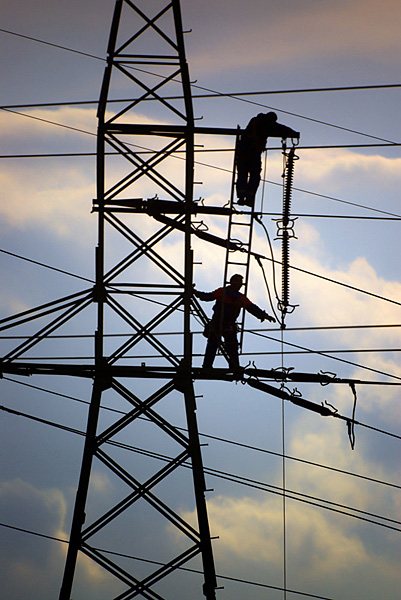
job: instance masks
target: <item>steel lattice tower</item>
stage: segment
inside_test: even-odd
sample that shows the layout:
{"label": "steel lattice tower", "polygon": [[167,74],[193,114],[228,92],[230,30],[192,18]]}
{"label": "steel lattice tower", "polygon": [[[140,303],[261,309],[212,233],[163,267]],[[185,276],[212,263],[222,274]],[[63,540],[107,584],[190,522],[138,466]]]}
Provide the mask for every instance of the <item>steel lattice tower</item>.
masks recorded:
{"label": "steel lattice tower", "polygon": [[[0,321],[1,330],[41,323],[32,335],[32,327],[25,340],[2,357],[2,372],[21,375],[50,374],[93,379],[83,454],[60,599],[70,600],[78,558],[84,555],[109,573],[121,591],[116,598],[127,600],[139,596],[151,599],[162,599],[165,589],[160,590],[159,582],[199,555],[204,575],[203,592],[208,600],[215,599],[216,579],[205,497],[206,490],[197,423],[192,363],[191,311],[204,321],[205,316],[193,297],[193,255],[191,247],[191,220],[195,210],[193,199],[194,143],[194,119],[179,0],[146,2],[126,0],[116,0],[112,22],[107,60],[98,109],[97,164],[97,196],[92,205],[98,219],[95,286]],[[111,540],[110,530],[116,527],[115,540],[120,541],[123,534],[125,552],[129,552],[130,542],[135,541],[132,552],[141,553],[141,537],[134,532],[144,506],[179,537],[181,542],[168,548],[169,556],[162,555],[160,565],[139,576],[122,558],[118,547],[109,552],[98,549],[102,542]],[[32,352],[66,325],[94,309],[96,326],[93,361],[87,364],[31,362]],[[143,428],[143,420],[158,434],[149,436],[149,443],[157,440],[152,460],[140,467],[121,455],[122,440],[132,442],[134,431]],[[100,514],[94,514],[91,503],[95,463],[109,474],[122,496]],[[197,523],[187,521],[169,505],[164,480],[181,477],[176,495],[191,495]],[[152,348],[154,364],[135,363],[130,352],[139,355],[143,348]],[[104,419],[102,409],[105,396],[121,408],[112,417]],[[177,405],[183,399],[184,418],[182,428],[172,424]],[[173,256],[164,256],[162,244],[168,237],[176,246]],[[167,446],[171,456],[163,455],[164,465],[155,470],[160,449]],[[190,474],[189,490],[182,487],[183,471]],[[125,96],[129,99],[115,104],[111,99]],[[165,213],[170,213],[168,223],[162,223]],[[165,99],[173,95],[177,100]]]}
{"label": "steel lattice tower", "polygon": [[[126,591],[117,597],[127,599],[140,595],[146,598],[161,598],[152,586],[200,553],[202,557],[204,573],[204,595],[209,599],[215,598],[216,581],[205,498],[205,485],[196,416],[195,396],[191,377],[192,357],[192,340],[190,330],[190,318],[192,291],[191,214],[193,199],[194,122],[188,68],[185,55],[179,0],[167,4],[158,2],[157,12],[149,17],[138,5],[127,0],[117,0],[112,22],[107,61],[98,110],[97,193],[94,209],[98,214],[98,245],[96,251],[96,281],[93,300],[97,305],[97,321],[94,382],[83,457],[60,600],[69,600],[78,551],[83,552],[126,585]],[[91,546],[91,539],[101,528],[106,527],[124,511],[133,510],[142,499],[187,537],[190,547],[141,580]],[[105,450],[105,444],[141,417],[145,417],[178,445],[180,451],[162,468],[141,482]],[[143,219],[142,199],[133,199],[131,189],[137,189],[144,179],[156,190],[155,197],[161,191],[176,203],[176,218],[184,228],[183,263],[181,270],[174,268],[158,251],[156,245],[174,230],[171,226],[157,226],[146,240],[137,233],[140,221],[153,220],[148,216]],[[173,368],[167,381],[144,400],[118,379],[119,369],[127,353],[143,341],[153,346],[166,364]],[[130,487],[128,495],[92,523],[85,523],[85,508],[93,461],[95,457]],[[191,461],[198,527],[194,528],[157,496],[156,486],[187,460]],[[102,393],[110,388],[129,402],[130,410],[103,431],[98,432],[98,419]],[[178,391],[183,394],[188,432],[186,436],[158,413],[157,403]],[[176,359],[177,350],[160,341],[154,330],[179,311],[183,319],[183,360]],[[132,333],[124,343],[110,352],[105,350],[106,313],[110,312],[128,325]],[[105,246],[109,227],[129,242],[129,251],[115,264],[106,267]],[[136,296],[169,300],[147,323],[140,321],[131,303]],[[156,119],[162,111],[170,125],[166,128],[138,122],[142,103],[155,102]],[[147,284],[132,278],[136,265],[150,259],[157,268],[156,280],[162,274],[162,282]],[[129,100],[118,107],[109,108],[108,99],[118,85],[125,87],[127,82],[130,89]],[[179,81],[182,99],[175,103],[163,99],[171,82],[176,88]],[[178,150],[184,150],[185,162],[175,166],[170,164]],[[155,150],[143,155],[140,147],[151,138]],[[152,377],[151,369],[142,366],[142,377]],[[168,173],[179,170],[175,181]],[[116,180],[114,173],[120,169],[124,172]],[[106,161],[108,151],[117,154]]]}

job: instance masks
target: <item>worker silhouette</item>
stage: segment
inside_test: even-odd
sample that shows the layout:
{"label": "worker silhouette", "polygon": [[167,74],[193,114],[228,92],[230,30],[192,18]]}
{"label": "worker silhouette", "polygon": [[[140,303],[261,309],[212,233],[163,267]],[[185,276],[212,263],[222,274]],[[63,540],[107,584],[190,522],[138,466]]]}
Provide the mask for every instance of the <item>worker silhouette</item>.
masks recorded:
{"label": "worker silhouette", "polygon": [[253,207],[256,193],[260,182],[262,165],[261,160],[261,154],[265,150],[268,137],[293,138],[299,139],[299,133],[284,125],[277,123],[277,114],[273,112],[261,113],[251,119],[246,128],[241,134],[237,144],[236,153],[237,178],[236,187],[238,200],[238,204]]}
{"label": "worker silhouette", "polygon": [[205,292],[194,290],[194,295],[202,301],[215,301],[212,318],[205,330],[204,334],[208,339],[203,364],[203,368],[212,368],[215,357],[222,337],[224,338],[224,347],[228,355],[229,365],[234,372],[235,377],[239,375],[240,369],[238,352],[237,325],[236,321],[242,307],[262,321],[267,320],[275,322],[275,319],[249,300],[246,296],[239,291],[243,284],[243,277],[239,274],[235,274],[230,279],[230,283],[228,286],[219,288],[211,292]]}

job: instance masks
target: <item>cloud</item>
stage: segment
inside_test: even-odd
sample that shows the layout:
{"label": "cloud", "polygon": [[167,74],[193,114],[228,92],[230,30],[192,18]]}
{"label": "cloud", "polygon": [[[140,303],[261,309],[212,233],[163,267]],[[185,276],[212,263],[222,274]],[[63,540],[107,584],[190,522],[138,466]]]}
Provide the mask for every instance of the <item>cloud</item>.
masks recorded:
{"label": "cloud", "polygon": [[[21,532],[3,529],[0,550],[2,569],[2,592],[11,600],[22,598],[48,598],[57,596],[61,584],[67,549],[67,545],[60,542],[44,539]],[[3,522],[7,524],[67,541],[69,536],[66,530],[69,509],[64,494],[57,488],[40,488],[20,479],[0,482],[0,506]],[[115,581],[93,561],[80,553],[74,583],[75,589],[86,590],[87,598],[97,598],[100,590],[108,589],[111,593],[116,591]],[[108,483],[104,477],[95,473],[94,480],[97,493],[107,492]]]}
{"label": "cloud", "polygon": [[94,109],[70,107],[61,107],[63,108],[51,109],[9,110],[0,111],[0,122],[1,126],[0,143],[6,142],[8,145],[11,141],[22,140],[26,142],[37,136],[49,142],[49,138],[57,137],[58,139],[70,137],[72,134],[76,140],[76,134],[89,135],[89,139],[96,135],[96,114]]}
{"label": "cloud", "polygon": [[[385,560],[382,552],[371,548],[369,543],[365,541],[361,531],[350,525],[348,520],[334,519],[324,511],[287,500],[287,569],[292,581],[304,581],[309,588],[324,579],[327,584],[336,585],[337,593],[342,584],[337,582],[352,577],[356,569],[365,573],[373,586],[375,577],[383,578],[382,566],[386,564],[384,577],[391,575],[393,581],[397,582],[397,558],[388,554]],[[254,498],[245,496],[238,498],[220,495],[208,501],[208,513],[213,535],[217,535],[219,539],[214,545],[215,558],[219,573],[228,574],[247,572],[247,578],[272,583],[266,579],[266,574],[282,567],[283,545],[282,536],[283,518],[281,501],[270,498]],[[187,513],[182,516],[189,521],[194,520],[194,514]]]}
{"label": "cloud", "polygon": [[88,216],[91,208],[91,199],[94,195],[94,185],[90,177],[78,168],[56,165],[39,172],[33,165],[23,165],[17,168],[0,171],[0,182],[4,195],[0,208],[2,217],[10,226],[22,229],[34,226],[48,229],[58,236],[64,238],[71,238],[79,230],[85,229],[89,224]]}
{"label": "cloud", "polygon": [[[320,497],[338,505],[331,505],[338,513],[288,498],[286,502],[287,576],[292,589],[345,597],[344,591],[357,582],[355,597],[363,594],[363,590],[369,588],[369,598],[379,597],[381,589],[385,586],[391,598],[400,585],[397,555],[398,534],[363,520],[373,518],[374,513],[396,519],[399,507],[398,490],[335,471],[341,469],[385,481],[393,481],[398,478],[391,467],[372,450],[372,461],[366,455],[364,444],[360,441],[354,452],[350,450],[345,429],[334,419],[320,419],[314,415],[312,419],[304,411],[295,422],[287,423],[287,454],[334,468],[326,469],[290,460],[286,460],[286,486],[289,496],[292,490],[308,495],[310,502],[315,503]],[[240,577],[246,573],[246,578],[275,585],[283,564],[283,514],[282,499],[268,493],[251,492],[240,494],[221,482],[215,483],[216,496],[208,497],[208,512],[212,535],[219,538],[213,545],[218,573]],[[258,479],[281,486],[281,473],[278,465],[267,473],[261,470]],[[340,514],[348,506],[373,514],[360,514],[361,520]],[[195,513],[188,511],[181,515],[190,522],[195,522]]]}
{"label": "cloud", "polygon": [[[46,595],[52,588],[54,584],[53,578],[49,574],[60,569],[63,553],[62,544],[41,540],[20,532],[6,530],[2,532],[3,542],[1,546],[2,562],[2,588],[9,598],[25,597],[33,586]],[[56,489],[39,490],[32,485],[19,479],[11,481],[4,481],[0,483],[0,501],[2,517],[2,521],[10,525],[16,526],[47,535],[66,538],[63,530],[66,513],[66,502],[61,492]]]}
{"label": "cloud", "polygon": [[342,189],[350,184],[358,184],[359,188],[372,186],[389,189],[400,184],[401,178],[400,172],[401,166],[401,158],[389,158],[378,154],[372,155],[364,155],[356,151],[331,149],[324,152],[324,156],[318,159],[315,151],[302,150],[300,154],[301,159],[296,165],[296,180],[302,182],[301,187],[306,187],[319,183],[324,182],[326,189]]}
{"label": "cloud", "polygon": [[[384,7],[371,0],[354,0],[350,2],[296,4],[282,3],[282,9],[273,11],[267,3],[257,3],[253,11],[236,10],[230,15],[225,14],[208,25],[208,37],[207,52],[198,47],[191,57],[191,70],[198,75],[217,73],[222,70],[287,65],[309,60],[324,62],[333,58],[342,59],[362,59],[394,61],[400,47],[396,15],[400,15],[400,6],[396,0],[389,0]],[[221,32],[227,30],[227,34],[222,36]]]}
{"label": "cloud", "polygon": [[[79,231],[81,233],[88,225],[91,201],[95,194],[95,179],[94,162],[89,169],[87,159],[61,158],[9,159],[0,163],[0,183],[2,191],[2,200],[0,206],[0,213],[5,223],[18,229],[25,229],[33,226],[48,229],[61,238],[70,238]],[[65,108],[57,110],[35,110],[28,113],[33,119],[7,113],[0,113],[0,145],[4,146],[7,154],[52,153],[53,144],[57,145],[55,152],[72,151],[64,146],[73,143],[75,152],[80,150],[80,139],[75,132],[43,122],[49,120],[87,131],[93,129],[95,122],[93,111],[86,109],[72,109]]]}
{"label": "cloud", "polygon": [[[379,275],[364,257],[357,257],[339,268],[336,263],[336,257],[329,254],[325,248],[323,240],[311,226],[301,225],[298,231],[301,244],[292,252],[291,263],[311,273],[317,273],[335,282],[341,282],[356,289],[352,289],[299,272],[291,271],[291,296],[300,306],[296,311],[299,325],[323,328],[318,337],[309,336],[300,344],[312,349],[349,349],[355,351],[346,355],[338,353],[338,357],[366,367],[367,371],[357,367],[350,367],[333,361],[330,369],[340,374],[346,372],[351,377],[359,379],[392,381],[382,374],[401,378],[401,369],[397,353],[393,354],[384,350],[400,348],[401,338],[400,328],[390,326],[398,323],[401,309],[397,303],[401,295],[401,281],[389,281]],[[385,387],[364,386],[359,392],[359,404],[370,413],[385,419],[391,430],[394,422],[399,420],[395,409],[396,389],[392,387]],[[337,326],[341,328],[333,331],[323,329],[328,326]],[[340,410],[342,406],[337,393],[335,404]],[[366,353],[363,349],[371,349],[375,351]],[[349,407],[349,400],[345,399],[345,406]],[[391,298],[395,303],[384,300]],[[363,294],[367,291],[374,295]],[[360,325],[364,327],[352,327]]]}

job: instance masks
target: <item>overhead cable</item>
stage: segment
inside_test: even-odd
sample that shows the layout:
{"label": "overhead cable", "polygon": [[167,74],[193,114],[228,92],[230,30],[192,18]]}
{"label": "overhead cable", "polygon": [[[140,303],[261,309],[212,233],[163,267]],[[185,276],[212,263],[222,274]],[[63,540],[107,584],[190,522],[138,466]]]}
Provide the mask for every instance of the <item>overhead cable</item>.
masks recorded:
{"label": "overhead cable", "polygon": [[[300,118],[306,120],[327,126],[346,131],[381,141],[393,144],[396,142],[382,138],[333,124],[280,109],[243,98],[236,94],[226,93],[224,96],[243,102],[249,103],[258,106]],[[11,30],[0,29],[1,32],[31,40],[40,43],[67,51],[86,56],[100,61],[106,62],[107,59],[87,53],[62,46],[42,40],[10,31]],[[191,84],[191,87],[202,90],[217,96],[221,96],[221,92],[195,84]],[[130,67],[134,70],[142,71],[157,77],[164,77],[157,74],[147,72],[142,69]],[[401,84],[389,84],[384,87],[399,87]],[[363,89],[362,86],[355,86],[355,89]],[[283,93],[281,90],[276,93]],[[373,86],[376,88],[380,86]]]}
{"label": "overhead cable", "polygon": [[[366,522],[393,530],[401,532],[401,529],[397,528],[392,525],[373,520],[367,517],[372,517],[398,525],[401,525],[400,521],[351,507],[317,497],[292,490],[286,490],[285,493],[287,498],[355,518]],[[205,474],[227,480],[242,485],[263,491],[282,496],[284,492],[280,487],[226,472],[221,470],[204,467]],[[85,437],[85,432],[57,423],[31,415],[27,413],[15,410],[4,406],[0,406],[0,410],[41,423],[42,424]],[[168,456],[139,448],[135,448],[129,444],[108,440],[107,444],[154,458],[160,460],[170,462],[172,459]],[[183,462],[182,466],[188,468],[192,468],[191,464]],[[350,510],[354,512],[345,512],[343,509]]]}
{"label": "overhead cable", "polygon": [[[339,199],[329,196],[295,187],[293,187],[293,190],[315,196],[332,200],[349,205],[384,214],[395,217],[401,217],[400,215],[378,209]],[[0,110],[5,110],[11,113],[30,118],[49,124],[92,136],[96,136],[96,133],[72,127],[67,125],[31,115],[0,107]],[[228,173],[233,172],[225,168],[198,161],[194,161],[194,164],[201,166]],[[138,148],[147,152],[154,152],[152,149],[134,144],[127,144],[129,145]],[[267,180],[263,182],[273,185],[277,185],[282,187],[282,183],[279,183]],[[185,158],[177,155],[172,155],[172,157],[181,160],[186,160]]]}
{"label": "overhead cable", "polygon": [[31,263],[69,276],[92,283],[94,283],[94,280],[78,275],[62,269],[57,268],[41,262],[10,252],[0,248],[0,252]]}
{"label": "overhead cable", "polygon": [[0,32],[9,34],[15,36],[30,40],[31,41],[53,47],[84,56],[105,62],[107,61],[104,58],[91,54],[53,43],[36,38],[8,30],[4,29],[0,29]]}
{"label": "overhead cable", "polygon": [[[68,540],[53,536],[48,535],[24,528],[17,527],[6,523],[0,522],[0,526],[12,530],[54,541],[62,543],[68,543]],[[126,554],[116,552],[100,548],[94,548],[96,551],[124,558],[161,566],[165,566],[165,563],[157,561]],[[216,575],[219,579],[223,579],[239,583],[247,584],[269,589],[273,589],[283,591],[283,588],[266,584],[218,574]],[[334,600],[331,598],[290,589],[289,588],[288,592],[319,600]],[[181,566],[177,566],[177,570],[203,575],[203,571]]]}
{"label": "overhead cable", "polygon": [[[390,487],[401,489],[401,485],[399,485],[356,473],[300,458],[285,454],[284,458],[301,463],[346,475]],[[209,439],[249,450],[282,458],[282,453],[280,453],[228,439],[200,432],[199,435],[204,438]],[[59,397],[71,400],[85,405],[90,406],[90,402],[86,400],[81,399],[48,389],[21,381],[19,381],[3,375],[3,379],[14,383]],[[102,405],[101,410],[123,415],[127,412],[120,410],[113,407]],[[376,430],[381,433],[385,433],[392,437],[398,437],[401,441],[401,436],[397,436],[388,432]],[[174,427],[187,433],[187,429],[175,425]],[[364,423],[362,426],[373,430],[374,428]],[[137,417],[141,420],[149,421],[148,417]]]}
{"label": "overhead cable", "polygon": [[[287,341],[283,344],[300,349],[305,350],[312,354],[315,354],[353,366],[376,373],[394,378],[401,381],[401,377],[395,375],[391,375],[385,372],[363,365],[350,361],[329,355],[325,355],[324,352],[316,350],[311,350],[305,347]],[[253,331],[250,332],[256,335],[272,341],[278,342],[278,340],[270,336],[260,333]]]}

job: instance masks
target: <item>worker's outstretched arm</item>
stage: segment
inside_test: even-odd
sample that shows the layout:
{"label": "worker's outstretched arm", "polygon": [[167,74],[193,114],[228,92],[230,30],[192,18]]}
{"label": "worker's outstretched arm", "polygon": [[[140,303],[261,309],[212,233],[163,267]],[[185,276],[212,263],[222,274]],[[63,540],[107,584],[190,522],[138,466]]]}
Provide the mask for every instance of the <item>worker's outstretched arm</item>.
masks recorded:
{"label": "worker's outstretched arm", "polygon": [[299,139],[300,133],[294,130],[289,127],[279,123],[272,123],[269,134],[269,137],[292,138]]}
{"label": "worker's outstretched arm", "polygon": [[275,322],[275,318],[274,317],[269,315],[266,311],[263,310],[255,304],[251,302],[250,304],[246,305],[246,310],[261,321],[267,320],[271,322]]}
{"label": "worker's outstretched arm", "polygon": [[194,289],[193,293],[195,297],[203,301],[212,301],[216,299],[216,297],[213,292],[204,292]]}

